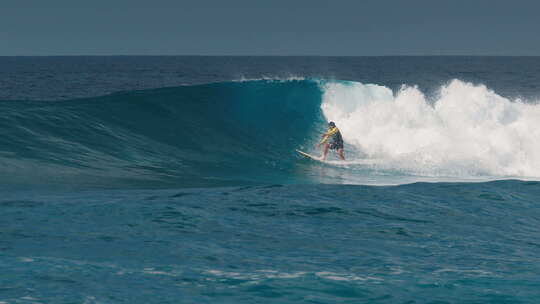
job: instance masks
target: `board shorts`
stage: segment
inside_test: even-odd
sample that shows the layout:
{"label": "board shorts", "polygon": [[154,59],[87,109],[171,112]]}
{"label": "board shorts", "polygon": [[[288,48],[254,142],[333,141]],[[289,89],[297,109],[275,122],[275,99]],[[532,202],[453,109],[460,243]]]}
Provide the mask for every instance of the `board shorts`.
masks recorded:
{"label": "board shorts", "polygon": [[330,151],[331,150],[334,150],[343,149],[344,145],[343,147],[343,141],[338,141],[334,142],[331,142],[329,146]]}

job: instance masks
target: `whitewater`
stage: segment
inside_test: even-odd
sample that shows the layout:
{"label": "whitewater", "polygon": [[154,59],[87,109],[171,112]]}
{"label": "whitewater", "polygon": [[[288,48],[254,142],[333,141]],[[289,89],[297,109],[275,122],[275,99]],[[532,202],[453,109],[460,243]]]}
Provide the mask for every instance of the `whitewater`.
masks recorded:
{"label": "whitewater", "polygon": [[540,157],[537,152],[540,141],[540,106],[534,101],[526,103],[521,100],[512,100],[502,97],[483,85],[476,85],[458,80],[453,80],[439,88],[438,94],[429,100],[418,88],[404,85],[395,95],[389,88],[374,84],[366,84],[351,82],[333,82],[323,84],[323,101],[321,106],[326,120],[339,122],[345,141],[355,147],[364,157],[377,159],[376,164],[387,169],[403,171],[413,174],[432,176],[453,176],[458,178],[485,177],[501,178],[505,177],[538,178],[540,170]]}
{"label": "whitewater", "polygon": [[[0,304],[9,303],[366,303],[386,304],[401,303],[537,303],[540,296],[540,156],[536,153],[540,140],[540,60],[536,57],[249,57],[159,56],[73,57],[0,57],[0,291]],[[317,144],[329,121],[334,121],[344,137],[346,162],[331,154],[327,163],[316,162],[297,155],[296,149],[319,155]]]}

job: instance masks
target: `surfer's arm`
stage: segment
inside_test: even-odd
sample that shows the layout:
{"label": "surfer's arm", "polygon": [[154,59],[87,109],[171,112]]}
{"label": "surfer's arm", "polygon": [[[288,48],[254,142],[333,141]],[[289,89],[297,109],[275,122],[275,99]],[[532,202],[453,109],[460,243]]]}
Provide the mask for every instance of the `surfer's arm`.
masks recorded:
{"label": "surfer's arm", "polygon": [[322,135],[322,139],[319,144],[320,145],[327,142],[330,137],[331,136],[337,132],[339,130],[336,128],[334,128],[330,130],[323,134]]}
{"label": "surfer's arm", "polygon": [[321,141],[319,142],[319,146],[320,145],[327,142],[329,138],[330,135],[326,134],[323,134],[322,137]]}

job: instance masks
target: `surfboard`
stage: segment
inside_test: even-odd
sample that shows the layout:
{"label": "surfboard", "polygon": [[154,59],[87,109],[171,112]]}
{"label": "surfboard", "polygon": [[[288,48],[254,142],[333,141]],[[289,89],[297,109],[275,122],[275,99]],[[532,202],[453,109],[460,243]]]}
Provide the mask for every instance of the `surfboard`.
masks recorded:
{"label": "surfboard", "polygon": [[295,151],[301,155],[307,158],[318,161],[322,161],[320,157],[314,156],[305,152],[301,151],[297,149]]}

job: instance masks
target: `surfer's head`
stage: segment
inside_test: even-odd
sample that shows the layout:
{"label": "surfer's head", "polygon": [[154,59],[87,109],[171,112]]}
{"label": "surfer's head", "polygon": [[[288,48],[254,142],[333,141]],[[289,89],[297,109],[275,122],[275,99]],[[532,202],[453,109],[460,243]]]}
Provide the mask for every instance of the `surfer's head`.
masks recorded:
{"label": "surfer's head", "polygon": [[335,127],[336,126],[334,122],[333,123],[332,121],[328,123],[328,126],[331,127]]}

